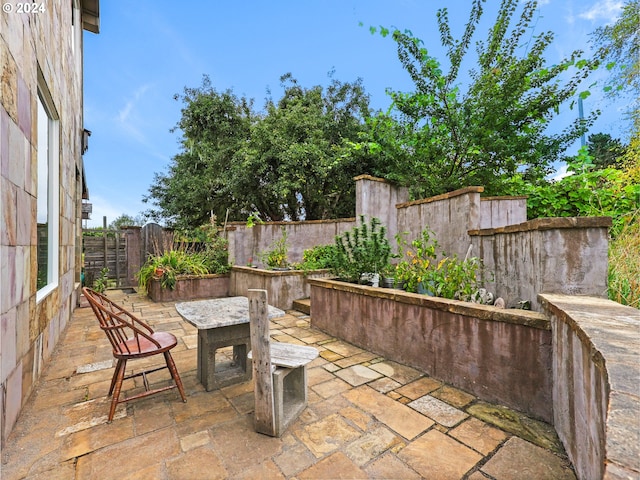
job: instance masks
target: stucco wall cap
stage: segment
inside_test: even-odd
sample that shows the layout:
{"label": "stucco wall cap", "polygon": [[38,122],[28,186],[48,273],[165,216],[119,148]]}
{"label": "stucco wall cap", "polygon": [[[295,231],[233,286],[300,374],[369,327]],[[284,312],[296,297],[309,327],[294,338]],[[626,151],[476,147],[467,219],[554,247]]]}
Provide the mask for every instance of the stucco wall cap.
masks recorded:
{"label": "stucco wall cap", "polygon": [[342,291],[361,294],[366,296],[390,299],[402,303],[413,305],[422,305],[434,309],[483,320],[523,325],[544,330],[550,330],[550,322],[543,314],[534,311],[515,309],[504,309],[488,305],[484,305],[437,297],[433,297],[422,294],[406,292],[401,290],[375,287],[354,284],[332,279],[308,279],[309,284]]}
{"label": "stucco wall cap", "polygon": [[554,218],[541,218],[513,225],[497,228],[468,230],[468,234],[472,236],[487,236],[499,234],[530,231],[540,231],[556,229],[596,228],[609,228],[612,224],[612,217],[556,217]]}

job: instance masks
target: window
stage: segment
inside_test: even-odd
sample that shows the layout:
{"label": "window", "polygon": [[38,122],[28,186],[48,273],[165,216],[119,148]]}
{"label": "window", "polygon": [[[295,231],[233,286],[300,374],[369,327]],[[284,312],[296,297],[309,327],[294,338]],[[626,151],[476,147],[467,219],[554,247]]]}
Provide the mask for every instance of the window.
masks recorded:
{"label": "window", "polygon": [[70,38],[72,53],[75,60],[76,74],[80,74],[82,68],[80,51],[82,43],[82,30],[81,25],[82,23],[80,5],[79,7],[80,0],[71,0],[71,23]]}
{"label": "window", "polygon": [[59,123],[54,112],[53,104],[43,82],[39,82],[37,113],[37,189],[36,193],[37,201],[37,301],[50,293],[58,284],[59,207],[59,148],[58,137]]}

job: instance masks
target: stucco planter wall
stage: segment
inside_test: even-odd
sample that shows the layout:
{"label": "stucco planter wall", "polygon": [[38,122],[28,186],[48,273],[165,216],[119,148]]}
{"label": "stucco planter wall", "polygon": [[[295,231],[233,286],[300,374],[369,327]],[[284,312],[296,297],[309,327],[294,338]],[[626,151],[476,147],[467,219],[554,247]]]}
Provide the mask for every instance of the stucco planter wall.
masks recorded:
{"label": "stucco planter wall", "polygon": [[148,296],[156,302],[175,301],[184,301],[196,299],[212,298],[216,298],[229,296],[230,274],[219,275],[213,274],[212,275],[194,276],[178,276],[174,290],[162,288],[159,279],[152,279],[150,287],[148,291]]}
{"label": "stucco planter wall", "polygon": [[304,298],[310,298],[310,287],[307,280],[318,278],[326,278],[330,276],[329,270],[318,270],[307,272],[300,270],[279,271],[240,266],[234,266],[231,271],[230,296],[246,296],[249,289],[265,289],[268,293],[268,301],[270,305],[283,310],[291,309],[294,301]]}
{"label": "stucco planter wall", "polygon": [[311,279],[311,325],[329,334],[403,364],[412,366],[432,376],[469,392],[488,402],[502,404],[551,423],[553,419],[552,396],[552,341],[549,321],[539,312],[506,309],[438,298],[396,290],[356,285],[332,280]]}

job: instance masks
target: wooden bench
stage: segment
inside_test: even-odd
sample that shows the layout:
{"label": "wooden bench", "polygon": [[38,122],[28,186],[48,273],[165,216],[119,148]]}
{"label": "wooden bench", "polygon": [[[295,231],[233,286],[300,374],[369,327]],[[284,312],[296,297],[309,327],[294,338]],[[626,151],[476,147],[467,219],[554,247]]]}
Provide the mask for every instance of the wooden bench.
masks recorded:
{"label": "wooden bench", "polygon": [[251,351],[248,356],[251,360],[255,385],[254,393],[255,399],[255,431],[279,438],[307,406],[307,378],[306,365],[318,357],[318,351],[312,347],[270,341],[267,296],[266,290],[249,289],[247,294],[249,301],[249,314],[251,330]]}

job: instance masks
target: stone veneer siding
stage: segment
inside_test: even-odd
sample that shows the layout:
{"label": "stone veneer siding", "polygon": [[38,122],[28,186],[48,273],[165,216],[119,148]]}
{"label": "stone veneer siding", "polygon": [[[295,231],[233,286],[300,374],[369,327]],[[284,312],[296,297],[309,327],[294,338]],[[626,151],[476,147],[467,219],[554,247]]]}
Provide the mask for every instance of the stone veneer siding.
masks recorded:
{"label": "stone veneer siding", "polygon": [[[0,246],[1,282],[0,291],[1,339],[0,354],[1,362],[0,385],[1,439],[4,444],[68,321],[76,304],[80,273],[81,236],[82,160],[83,105],[82,86],[82,21],[77,19],[72,30],[72,2],[44,2],[45,11],[31,14],[0,13],[0,135],[1,191]],[[48,90],[58,118],[59,174],[59,255],[57,288],[40,301],[36,301],[36,258],[37,120],[37,103],[39,70]],[[72,46],[72,36],[75,36],[75,52]]]}

